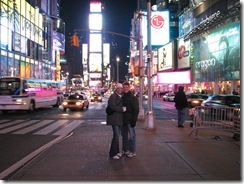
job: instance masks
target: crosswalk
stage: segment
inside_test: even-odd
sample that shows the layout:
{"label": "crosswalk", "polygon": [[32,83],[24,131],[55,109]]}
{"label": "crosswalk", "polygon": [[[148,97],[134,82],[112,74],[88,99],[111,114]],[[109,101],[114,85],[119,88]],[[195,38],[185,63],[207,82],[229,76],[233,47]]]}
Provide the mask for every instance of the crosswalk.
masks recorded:
{"label": "crosswalk", "polygon": [[34,135],[56,135],[54,136],[66,135],[73,131],[73,130],[79,126],[84,123],[84,120],[28,120],[30,119],[23,120],[19,120],[3,119],[1,120],[0,121],[0,135],[3,134],[11,134],[20,135],[29,134],[27,133]]}

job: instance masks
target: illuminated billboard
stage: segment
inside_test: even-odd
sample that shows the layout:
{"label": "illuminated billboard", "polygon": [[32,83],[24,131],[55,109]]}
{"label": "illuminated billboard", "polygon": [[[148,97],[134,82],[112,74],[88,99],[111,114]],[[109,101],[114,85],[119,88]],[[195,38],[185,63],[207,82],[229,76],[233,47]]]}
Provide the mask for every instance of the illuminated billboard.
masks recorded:
{"label": "illuminated billboard", "polygon": [[102,52],[102,35],[100,34],[90,34],[90,38],[89,51],[92,52]]}
{"label": "illuminated billboard", "polygon": [[89,62],[90,60],[89,65],[89,72],[102,72],[102,54],[100,53],[90,53],[89,56]]}
{"label": "illuminated billboard", "polygon": [[174,46],[173,42],[171,42],[166,45],[158,49],[158,71],[168,70],[169,69],[173,69],[174,65],[174,59],[173,54]]}
{"label": "illuminated billboard", "polygon": [[90,12],[101,12],[102,8],[102,6],[101,2],[97,1],[94,1],[90,2]]}
{"label": "illuminated billboard", "polygon": [[57,51],[65,52],[65,35],[56,31],[53,31],[53,49]]}
{"label": "illuminated billboard", "polygon": [[178,45],[177,52],[177,60],[179,70],[181,68],[189,68],[190,66],[190,40],[184,41],[184,39],[182,38],[178,40],[178,42],[177,47]]}
{"label": "illuminated billboard", "polygon": [[[169,12],[167,11],[153,11],[151,14],[151,45],[163,45],[167,44],[170,40],[169,35]],[[146,15],[144,16],[142,16],[142,30],[143,42],[143,46],[144,48],[147,44],[147,21],[147,15],[146,17],[147,12],[144,12],[142,13]]]}
{"label": "illuminated billboard", "polygon": [[96,30],[101,31],[102,29],[102,14],[89,14],[89,28],[92,33],[92,30]]}
{"label": "illuminated billboard", "polygon": [[105,43],[104,45],[103,43],[103,58],[104,66],[107,66],[110,62],[110,44],[109,43]]}
{"label": "illuminated billboard", "polygon": [[192,51],[191,55],[193,62],[193,67],[195,74],[195,78],[196,82],[210,82],[215,81],[236,80],[240,80],[240,58],[241,60],[240,53],[240,23],[233,23],[221,29],[215,30],[211,32],[207,35],[203,35],[195,40],[192,41]]}

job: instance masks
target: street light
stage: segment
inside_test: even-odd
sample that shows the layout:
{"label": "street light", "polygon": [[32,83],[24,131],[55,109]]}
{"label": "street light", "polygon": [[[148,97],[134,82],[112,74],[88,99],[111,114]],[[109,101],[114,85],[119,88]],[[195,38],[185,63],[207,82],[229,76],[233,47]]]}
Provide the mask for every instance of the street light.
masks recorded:
{"label": "street light", "polygon": [[68,92],[68,80],[69,72],[66,72],[66,92]]}
{"label": "street light", "polygon": [[116,58],[117,64],[117,83],[119,83],[119,63],[120,59],[118,55]]}

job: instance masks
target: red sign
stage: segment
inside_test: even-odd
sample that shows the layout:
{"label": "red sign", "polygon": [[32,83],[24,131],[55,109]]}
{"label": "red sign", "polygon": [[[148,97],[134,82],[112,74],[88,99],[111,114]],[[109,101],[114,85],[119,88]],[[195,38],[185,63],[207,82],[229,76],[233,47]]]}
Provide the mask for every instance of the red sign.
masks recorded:
{"label": "red sign", "polygon": [[162,28],[164,24],[164,20],[162,16],[158,15],[154,15],[151,19],[151,24],[154,28],[158,29]]}

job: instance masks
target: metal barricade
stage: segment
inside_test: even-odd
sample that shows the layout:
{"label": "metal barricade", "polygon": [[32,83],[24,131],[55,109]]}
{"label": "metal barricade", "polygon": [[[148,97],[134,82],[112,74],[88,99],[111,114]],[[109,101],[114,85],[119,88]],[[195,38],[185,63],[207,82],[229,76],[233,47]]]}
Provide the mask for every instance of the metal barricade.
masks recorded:
{"label": "metal barricade", "polygon": [[[201,129],[214,129],[230,131],[234,133],[235,132],[240,134],[240,110],[239,108],[229,107],[218,107],[202,106],[198,106],[194,108],[193,117],[193,129],[189,135],[190,136],[194,131],[197,138],[198,134],[198,130]],[[239,121],[238,123],[238,119],[239,117]]]}

